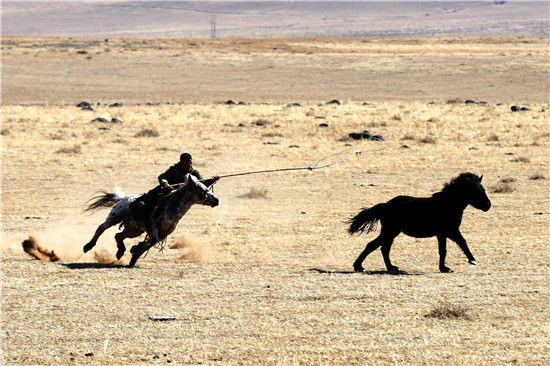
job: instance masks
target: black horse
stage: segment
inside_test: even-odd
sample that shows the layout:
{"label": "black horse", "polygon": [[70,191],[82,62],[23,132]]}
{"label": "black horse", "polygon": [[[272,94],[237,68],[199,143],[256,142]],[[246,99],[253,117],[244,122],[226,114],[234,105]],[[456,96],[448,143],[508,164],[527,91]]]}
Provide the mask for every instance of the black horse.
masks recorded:
{"label": "black horse", "polygon": [[389,254],[393,241],[401,232],[412,237],[422,238],[436,236],[439,244],[439,268],[441,272],[452,272],[450,268],[445,266],[446,248],[446,239],[448,238],[457,243],[466,256],[470,264],[475,265],[476,261],[469,249],[466,241],[459,230],[464,209],[470,204],[474,207],[486,212],[490,209],[491,203],[481,183],[482,178],[472,173],[462,173],[445,185],[441,192],[435,193],[431,197],[421,198],[406,196],[398,196],[385,203],[378,204],[368,209],[364,209],[348,221],[349,225],[348,232],[352,235],[359,232],[370,232],[374,230],[377,222],[381,222],[381,233],[377,238],[370,242],[356,260],[353,265],[356,272],[363,272],[362,262],[372,252],[380,247],[386,267],[388,271],[398,271],[398,267],[391,265]]}

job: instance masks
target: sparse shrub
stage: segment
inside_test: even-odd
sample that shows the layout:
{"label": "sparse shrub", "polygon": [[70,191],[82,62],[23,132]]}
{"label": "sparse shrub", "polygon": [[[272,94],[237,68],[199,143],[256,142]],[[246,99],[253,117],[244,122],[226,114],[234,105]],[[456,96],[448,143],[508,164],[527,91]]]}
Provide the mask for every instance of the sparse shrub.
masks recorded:
{"label": "sparse shrub", "polygon": [[539,173],[536,173],[534,174],[529,177],[529,180],[543,180],[547,178],[543,175],[544,174]]}
{"label": "sparse shrub", "polygon": [[499,136],[495,134],[493,134],[488,137],[487,141],[491,142],[495,142],[499,141]]}
{"label": "sparse shrub", "polygon": [[490,187],[490,191],[494,193],[510,193],[514,191],[515,191],[515,189],[512,183],[514,183],[516,179],[512,178],[503,178],[496,184]]}
{"label": "sparse shrub", "polygon": [[402,140],[406,140],[415,141],[418,139],[416,137],[410,134],[408,134],[404,136],[400,139]]}
{"label": "sparse shrub", "polygon": [[4,128],[0,130],[0,135],[5,136],[10,135],[11,132],[10,131],[8,128]]}
{"label": "sparse shrub", "polygon": [[266,199],[268,198],[267,191],[266,189],[257,189],[253,187],[252,187],[248,193],[238,196],[238,198],[260,199]]}
{"label": "sparse shrub", "polygon": [[465,102],[462,99],[458,98],[452,98],[454,99],[450,99],[445,103],[450,104],[461,104]]}
{"label": "sparse shrub", "polygon": [[440,119],[436,117],[432,117],[428,119],[427,122],[433,123],[440,122]]}
{"label": "sparse shrub", "polygon": [[427,136],[420,140],[421,143],[428,144],[436,144],[437,141],[436,141],[435,137],[431,136]]}
{"label": "sparse shrub", "polygon": [[401,121],[402,119],[401,115],[397,114],[396,114],[392,116],[391,119],[397,121]]}
{"label": "sparse shrub", "polygon": [[429,313],[425,314],[425,318],[448,319],[461,319],[470,320],[473,318],[469,314],[469,310],[463,306],[451,304],[439,304],[432,309]]}
{"label": "sparse shrub", "polygon": [[81,153],[81,146],[80,144],[76,144],[72,147],[67,147],[61,148],[56,151],[56,153],[63,154],[68,154],[72,155],[73,154],[77,154]]}
{"label": "sparse shrub", "polygon": [[530,159],[527,157],[519,156],[521,157],[517,157],[511,160],[513,162],[530,163]]}
{"label": "sparse shrub", "polygon": [[137,133],[136,133],[135,137],[158,137],[160,136],[159,132],[155,129],[144,129]]}
{"label": "sparse shrub", "polygon": [[61,132],[57,132],[57,133],[50,135],[51,139],[54,140],[58,140],[56,141],[62,140],[66,140],[66,136],[62,133]]}
{"label": "sparse shrub", "polygon": [[80,54],[88,54],[88,51],[84,50],[79,50],[75,53]]}

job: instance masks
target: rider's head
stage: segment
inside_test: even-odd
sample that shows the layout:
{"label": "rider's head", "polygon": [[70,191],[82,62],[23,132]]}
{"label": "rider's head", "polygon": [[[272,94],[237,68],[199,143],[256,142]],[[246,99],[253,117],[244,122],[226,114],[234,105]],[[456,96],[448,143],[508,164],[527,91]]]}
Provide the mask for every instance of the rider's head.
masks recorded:
{"label": "rider's head", "polygon": [[188,153],[184,153],[180,155],[180,165],[184,167],[186,170],[190,171],[192,168],[192,158],[190,154]]}

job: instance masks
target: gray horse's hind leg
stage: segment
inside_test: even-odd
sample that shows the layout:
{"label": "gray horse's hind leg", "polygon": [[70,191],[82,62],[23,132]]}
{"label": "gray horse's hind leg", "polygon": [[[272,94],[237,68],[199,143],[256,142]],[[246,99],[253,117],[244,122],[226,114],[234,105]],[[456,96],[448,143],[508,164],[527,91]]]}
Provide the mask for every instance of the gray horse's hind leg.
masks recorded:
{"label": "gray horse's hind leg", "polygon": [[98,238],[102,235],[104,231],[111,227],[120,223],[123,219],[127,213],[129,204],[132,200],[132,196],[128,196],[116,204],[107,217],[104,223],[99,226],[90,242],[84,245],[83,249],[84,253],[89,251],[96,245]]}
{"label": "gray horse's hind leg", "polygon": [[91,250],[96,244],[98,239],[102,233],[110,227],[114,225],[115,224],[111,225],[106,221],[98,227],[93,237],[90,242],[87,243],[83,248],[83,252],[85,253]]}

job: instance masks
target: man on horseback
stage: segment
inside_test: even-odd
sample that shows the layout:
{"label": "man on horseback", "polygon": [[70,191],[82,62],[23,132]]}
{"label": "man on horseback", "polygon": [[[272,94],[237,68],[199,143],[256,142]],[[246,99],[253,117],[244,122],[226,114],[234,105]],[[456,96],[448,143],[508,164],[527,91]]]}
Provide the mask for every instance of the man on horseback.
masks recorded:
{"label": "man on horseback", "polygon": [[174,184],[182,183],[185,181],[187,174],[193,175],[204,184],[209,187],[220,179],[218,175],[210,179],[203,181],[201,174],[197,170],[193,168],[193,164],[192,157],[189,153],[184,153],[180,155],[180,161],[169,168],[163,173],[158,176],[158,180],[161,185],[164,179],[169,185]]}
{"label": "man on horseback", "polygon": [[209,187],[219,180],[219,176],[215,176],[211,179],[203,180],[201,175],[192,165],[192,156],[188,153],[182,153],[180,156],[180,161],[169,168],[163,173],[158,176],[159,185],[140,197],[140,198],[133,203],[133,208],[136,208],[135,217],[138,221],[146,221],[148,213],[151,213],[162,199],[171,195],[173,189],[172,185],[184,183],[189,173],[194,176],[199,180],[207,187]]}

